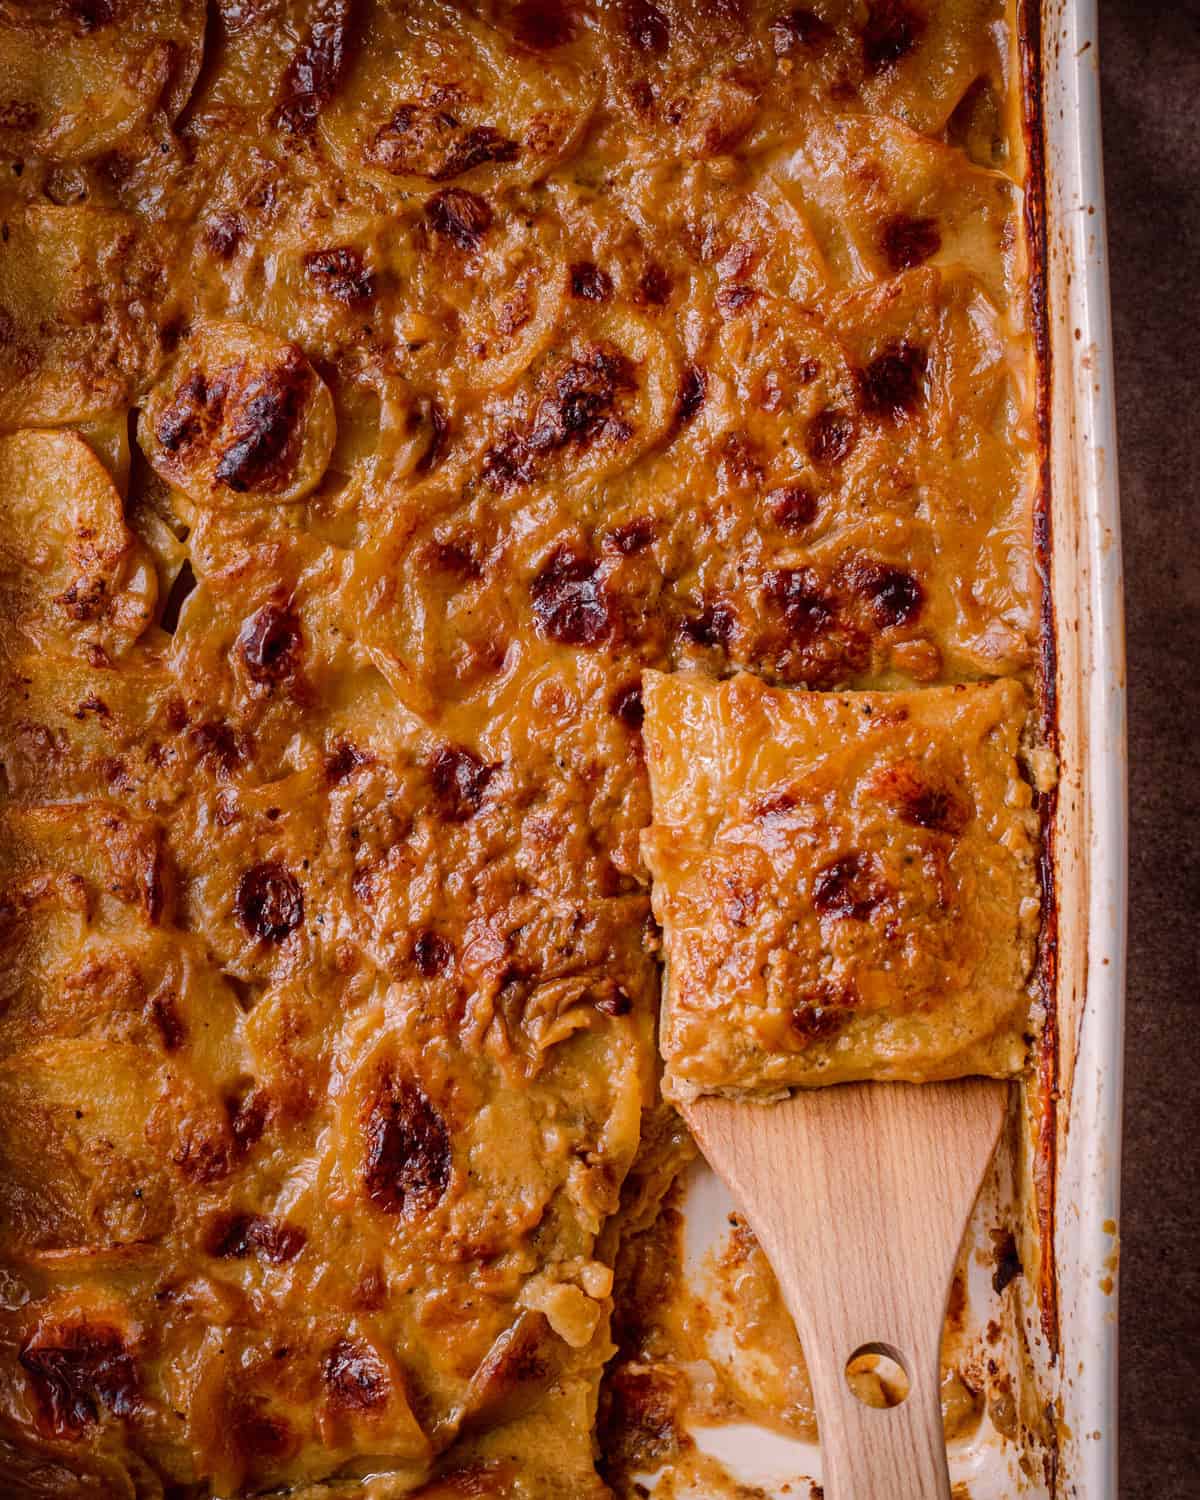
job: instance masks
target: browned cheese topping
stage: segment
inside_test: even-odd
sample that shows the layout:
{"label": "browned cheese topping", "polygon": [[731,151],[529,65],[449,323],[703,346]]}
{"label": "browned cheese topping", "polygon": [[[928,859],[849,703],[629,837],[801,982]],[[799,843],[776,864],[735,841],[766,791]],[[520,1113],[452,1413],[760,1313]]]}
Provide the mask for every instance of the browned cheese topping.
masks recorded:
{"label": "browned cheese topping", "polygon": [[[752,963],[762,902],[773,903],[809,1000],[741,993],[759,1056],[801,1071],[867,1039],[887,920],[929,919],[909,958],[951,986],[999,959],[958,953],[954,911],[989,829],[1019,865],[1029,812],[975,795],[972,756],[1011,755],[1022,710],[1015,686],[934,698],[917,686],[1027,675],[1036,625],[1030,542],[1035,445],[1012,16],[998,0],[0,0],[0,1492],[17,1500],[208,1500],[285,1490],[319,1500],[633,1495],[596,1403],[611,1350],[612,1268],[632,1210],[621,1186],[639,1162],[648,1221],[672,1174],[645,1169],[646,1123],[655,1112],[659,942],[639,840],[651,821],[642,672],[683,668],[834,694],[845,687],[898,692],[913,710],[887,774],[856,738],[854,775],[883,775],[878,806],[899,809],[902,841],[848,827],[804,873],[803,921],[759,881],[721,895],[731,961]],[[856,977],[854,1005],[804,966],[805,922]],[[913,767],[940,711],[964,725],[934,784]],[[1009,1066],[1016,1021],[996,1003],[992,1060]],[[752,823],[756,839],[782,838],[801,813],[781,807]]]}

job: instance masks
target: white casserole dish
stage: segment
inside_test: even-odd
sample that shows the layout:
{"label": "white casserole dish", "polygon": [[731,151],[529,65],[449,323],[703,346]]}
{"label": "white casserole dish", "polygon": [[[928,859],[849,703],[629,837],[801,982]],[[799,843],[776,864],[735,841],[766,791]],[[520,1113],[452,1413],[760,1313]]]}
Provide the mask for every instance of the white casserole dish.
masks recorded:
{"label": "white casserole dish", "polygon": [[[988,1406],[977,1433],[951,1446],[951,1473],[961,1500],[1116,1500],[1116,1281],[1125,947],[1126,847],[1124,645],[1111,341],[1100,130],[1095,0],[1042,0],[1028,0],[1025,35],[1040,40],[1040,68],[1032,57],[1027,70],[1031,147],[1033,232],[1045,238],[1044,304],[1048,509],[1044,548],[1050,575],[1044,662],[1047,734],[1059,752],[1059,788],[1047,807],[1047,868],[1051,893],[1044,968],[1055,1026],[1043,1057],[1042,1080],[1053,1103],[1039,1132],[1014,1124],[983,1189],[964,1251],[969,1299],[966,1366]],[[819,1449],[756,1426],[694,1428],[690,1436],[743,1483],[767,1495],[805,1500],[820,1481]],[[702,1163],[691,1172],[684,1202],[688,1285],[703,1297],[713,1256],[726,1243],[732,1203]],[[1006,1297],[993,1288],[993,1227],[1020,1223],[1040,1256]],[[1013,1408],[1042,1418],[997,1426],[993,1414]],[[702,1495],[676,1476],[671,1495]],[[643,1477],[651,1492],[666,1471]]]}

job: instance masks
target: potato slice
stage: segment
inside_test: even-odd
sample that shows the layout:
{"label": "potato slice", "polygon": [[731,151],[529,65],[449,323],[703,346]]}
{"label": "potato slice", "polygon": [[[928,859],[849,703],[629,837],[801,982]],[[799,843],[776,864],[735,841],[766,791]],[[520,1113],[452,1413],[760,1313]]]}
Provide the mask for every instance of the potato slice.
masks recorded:
{"label": "potato slice", "polygon": [[410,0],[400,4],[374,4],[367,13],[359,54],[333,100],[321,115],[322,130],[340,166],[350,174],[365,174],[391,189],[419,191],[449,184],[473,187],[532,181],[548,172],[577,142],[591,114],[595,96],[576,68],[517,46],[490,27],[437,0]]}
{"label": "potato slice", "polygon": [[161,292],[158,256],[128,214],[86,206],[64,207],[41,204],[0,210],[0,429],[67,425],[125,409],[158,337],[154,306]]}
{"label": "potato slice", "polygon": [[0,438],[0,614],[22,628],[40,647],[59,641],[114,656],[124,655],[151,622],[157,600],[157,576],[145,550],[125,525],[121,500],[106,469],[85,440],[75,433],[28,431]]}
{"label": "potato slice", "polygon": [[199,71],[203,50],[205,11],[203,0],[77,0],[65,5],[39,0],[32,5],[7,2],[0,6],[0,98],[5,101],[0,117],[0,152],[16,156],[36,155],[60,162],[85,160],[115,149],[145,124],[157,107],[173,118],[185,104]]}
{"label": "potato slice", "polygon": [[321,482],[334,446],[336,422],[331,394],[298,346],[265,331],[232,321],[203,323],[185,343],[170,371],[150,395],[139,417],[137,442],[159,476],[203,506],[248,508],[297,501],[312,492]]}

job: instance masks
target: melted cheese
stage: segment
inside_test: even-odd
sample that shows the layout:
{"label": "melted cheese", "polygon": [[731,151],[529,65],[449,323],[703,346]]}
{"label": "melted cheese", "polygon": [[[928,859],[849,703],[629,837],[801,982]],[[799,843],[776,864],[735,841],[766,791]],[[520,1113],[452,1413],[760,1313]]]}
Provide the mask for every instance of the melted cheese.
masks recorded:
{"label": "melted cheese", "polygon": [[[795,688],[890,690],[1029,672],[1036,604],[1030,562],[1035,433],[1010,14],[999,0],[277,0],[86,0],[23,6],[0,0],[0,948],[0,1488],[14,1496],[457,1495],[600,1497],[595,1426],[619,1239],[661,1197],[655,1047],[659,940],[638,840],[651,821],[640,689],[643,669],[744,670]],[[965,700],[993,706],[1007,755],[1017,704],[1000,688]],[[611,1447],[602,1472],[629,1493]]]}

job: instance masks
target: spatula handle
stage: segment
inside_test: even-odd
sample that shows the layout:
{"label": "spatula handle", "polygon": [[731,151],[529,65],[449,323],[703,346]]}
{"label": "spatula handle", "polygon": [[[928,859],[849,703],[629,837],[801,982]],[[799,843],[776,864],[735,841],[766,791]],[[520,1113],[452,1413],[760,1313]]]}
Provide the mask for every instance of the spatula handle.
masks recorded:
{"label": "spatula handle", "polygon": [[[940,1340],[949,1287],[963,1231],[1004,1121],[1008,1089],[1003,1083],[974,1079],[932,1085],[868,1084],[814,1090],[765,1107],[708,1098],[686,1106],[685,1115],[707,1159],[732,1191],[770,1262],[799,1333],[813,1384],[822,1453],[825,1500],[949,1500],[950,1488],[940,1405]],[[856,1353],[882,1351],[898,1359],[909,1380],[908,1397],[888,1410],[869,1407],[851,1393],[845,1366]]]}

